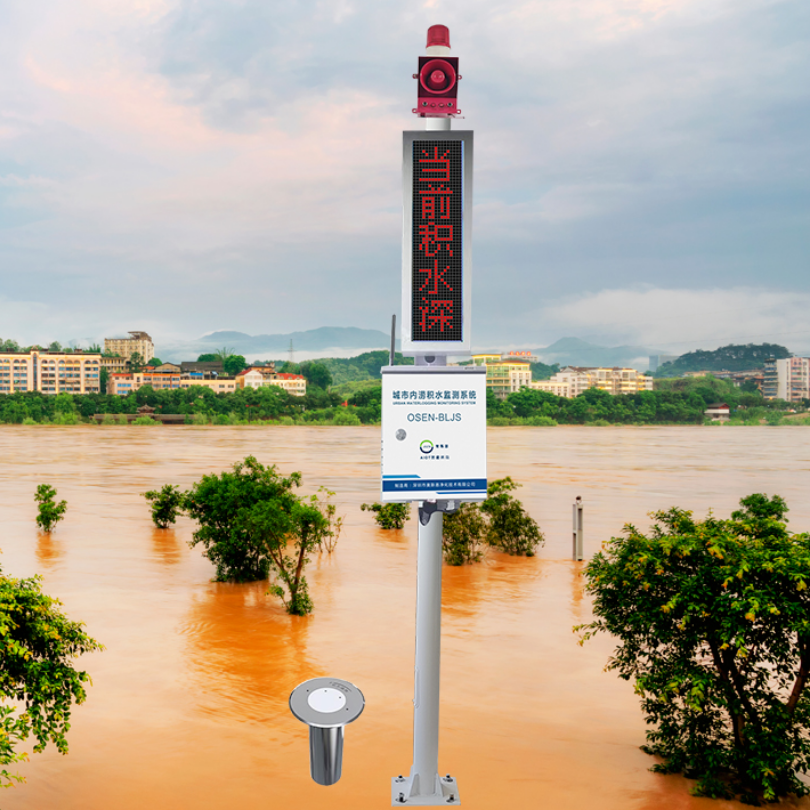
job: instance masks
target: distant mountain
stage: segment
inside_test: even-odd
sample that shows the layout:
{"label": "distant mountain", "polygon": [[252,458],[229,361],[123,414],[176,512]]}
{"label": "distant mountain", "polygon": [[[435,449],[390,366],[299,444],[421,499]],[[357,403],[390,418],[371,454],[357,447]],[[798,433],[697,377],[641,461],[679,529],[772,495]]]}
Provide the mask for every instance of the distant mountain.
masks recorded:
{"label": "distant mountain", "polygon": [[780,344],[763,344],[728,345],[712,351],[698,350],[684,354],[673,361],[662,364],[656,373],[656,377],[670,377],[679,376],[687,372],[696,371],[750,371],[762,368],[766,359],[770,357],[781,359],[791,356],[790,350]]}
{"label": "distant mountain", "polygon": [[284,358],[289,350],[291,341],[296,352],[316,352],[328,350],[366,350],[387,348],[390,344],[390,336],[381,331],[351,327],[323,327],[311,330],[282,334],[265,334],[253,336],[239,331],[219,331],[208,334],[196,340],[179,342],[159,341],[155,351],[163,361],[191,360],[202,354],[224,347],[231,349],[237,354],[245,355],[250,359],[260,355],[270,358]]}
{"label": "distant mountain", "polygon": [[543,363],[550,364],[557,363],[562,367],[569,365],[575,366],[604,367],[623,366],[632,367],[642,371],[648,368],[650,354],[658,354],[657,350],[639,346],[628,346],[606,347],[595,345],[574,337],[565,337],[547,347],[535,349],[534,352]]}

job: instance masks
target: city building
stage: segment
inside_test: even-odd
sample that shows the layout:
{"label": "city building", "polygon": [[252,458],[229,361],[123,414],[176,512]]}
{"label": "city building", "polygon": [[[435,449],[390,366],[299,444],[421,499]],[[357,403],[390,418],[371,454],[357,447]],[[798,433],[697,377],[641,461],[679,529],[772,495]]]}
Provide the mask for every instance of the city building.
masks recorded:
{"label": "city building", "polygon": [[763,372],[763,378],[761,388],[762,395],[766,399],[776,399],[778,390],[778,383],[777,362],[776,358],[771,357],[764,361]]}
{"label": "city building", "polygon": [[301,375],[289,373],[277,373],[272,365],[266,366],[252,366],[235,375],[239,387],[256,389],[270,385],[276,385],[294,396],[304,396],[306,392],[306,379]]}
{"label": "city building", "polygon": [[137,353],[141,356],[142,362],[146,363],[155,356],[154,348],[154,344],[151,337],[147,333],[139,331],[129,332],[130,338],[105,338],[104,343],[104,354],[116,354],[128,361],[133,353]]}
{"label": "city building", "polygon": [[38,391],[45,394],[57,394],[61,393],[80,394],[98,393],[101,364],[101,354],[77,351],[71,352],[52,352],[33,348],[30,352],[0,352],[0,394],[24,391]]}
{"label": "city building", "polygon": [[486,366],[487,372],[486,386],[500,399],[504,399],[510,394],[530,385],[532,376],[530,362],[526,359],[511,359],[511,354],[503,355],[499,353],[485,353],[472,355],[473,364]]}
{"label": "city building", "polygon": [[125,357],[117,356],[101,356],[101,367],[107,370],[108,373],[122,373],[127,371],[129,366],[129,356]]}
{"label": "city building", "polygon": [[729,421],[730,417],[730,408],[728,404],[724,403],[715,403],[708,406],[703,415],[712,421],[721,423]]}
{"label": "city building", "polygon": [[224,373],[223,361],[205,361],[201,362],[195,361],[181,361],[180,368],[183,373],[201,373],[205,375],[220,375]]}
{"label": "city building", "polygon": [[567,366],[548,380],[532,382],[530,387],[536,390],[546,391],[568,398],[574,398],[592,387],[603,390],[613,395],[630,394],[653,389],[653,379],[631,368],[615,367],[610,368],[592,367],[579,367]]}
{"label": "city building", "polygon": [[117,395],[124,396],[145,386],[150,386],[155,390],[186,389],[196,386],[206,387],[217,393],[230,393],[235,391],[237,387],[236,378],[223,376],[211,378],[193,377],[189,375],[169,372],[149,372],[114,373],[109,375],[107,386],[107,393]]}
{"label": "city building", "polygon": [[504,361],[517,360],[525,362],[534,363],[539,362],[539,358],[528,351],[509,351],[509,352],[502,354],[500,359]]}
{"label": "city building", "polygon": [[797,402],[810,397],[810,358],[798,357],[792,357],[776,360],[776,388],[775,397],[789,402]]}

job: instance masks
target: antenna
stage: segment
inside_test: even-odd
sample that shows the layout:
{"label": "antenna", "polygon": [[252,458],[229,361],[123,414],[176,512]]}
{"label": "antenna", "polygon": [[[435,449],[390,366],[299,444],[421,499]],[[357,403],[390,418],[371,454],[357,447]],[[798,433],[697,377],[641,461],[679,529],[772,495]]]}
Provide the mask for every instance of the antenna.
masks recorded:
{"label": "antenna", "polygon": [[290,365],[294,365],[294,353],[293,340],[291,339],[290,341],[288,361]]}

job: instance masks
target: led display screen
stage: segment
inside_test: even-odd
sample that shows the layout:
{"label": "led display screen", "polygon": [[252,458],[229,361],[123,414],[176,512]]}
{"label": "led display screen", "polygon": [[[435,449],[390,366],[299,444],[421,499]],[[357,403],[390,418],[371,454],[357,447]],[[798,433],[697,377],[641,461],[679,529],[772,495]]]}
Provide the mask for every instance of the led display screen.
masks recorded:
{"label": "led display screen", "polygon": [[461,341],[463,320],[463,193],[464,143],[458,140],[418,140],[413,143],[412,274],[412,341]]}

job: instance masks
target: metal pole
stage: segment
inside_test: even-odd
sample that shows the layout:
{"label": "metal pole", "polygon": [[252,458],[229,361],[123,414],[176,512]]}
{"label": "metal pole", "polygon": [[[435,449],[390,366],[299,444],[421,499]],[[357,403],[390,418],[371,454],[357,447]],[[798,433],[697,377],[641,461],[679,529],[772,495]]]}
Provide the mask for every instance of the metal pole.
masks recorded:
{"label": "metal pole", "polygon": [[438,511],[427,515],[427,523],[423,525],[421,513],[418,532],[416,630],[414,712],[414,753],[411,774],[413,779],[412,794],[441,794],[438,778],[438,755],[441,635],[442,541],[443,514]]}
{"label": "metal pole", "polygon": [[583,548],[583,505],[581,497],[577,495],[573,508],[573,560],[580,561],[584,559]]}

